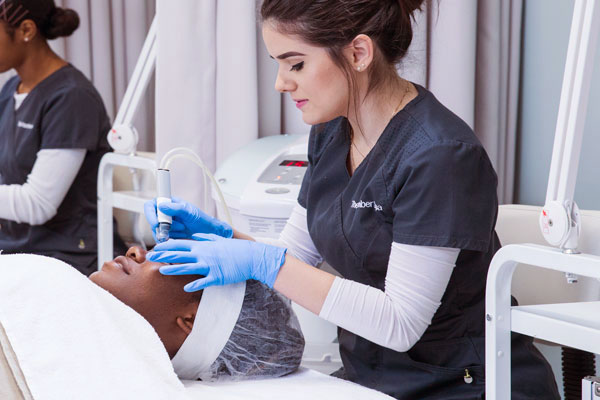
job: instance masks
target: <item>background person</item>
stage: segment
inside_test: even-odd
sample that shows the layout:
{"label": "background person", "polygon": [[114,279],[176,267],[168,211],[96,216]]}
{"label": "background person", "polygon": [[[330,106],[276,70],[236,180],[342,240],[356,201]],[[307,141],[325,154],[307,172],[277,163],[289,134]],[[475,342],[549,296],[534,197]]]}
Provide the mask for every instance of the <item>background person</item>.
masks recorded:
{"label": "background person", "polygon": [[[109,149],[105,136],[111,125],[100,95],[83,74],[52,51],[48,44],[48,40],[71,35],[79,25],[79,17],[75,11],[56,7],[53,0],[0,0],[0,73],[14,68],[18,74],[5,84],[0,93],[0,212],[0,249],[7,253],[36,253],[61,259],[87,275],[96,269],[97,238],[96,189],[98,166],[101,158]],[[117,241],[114,252],[121,255],[126,250],[121,242]]]}
{"label": "background person", "polygon": [[[161,206],[161,210],[174,216],[173,237],[191,237],[198,241],[173,240],[157,245],[147,258],[157,261],[183,264],[161,267],[163,274],[199,274],[207,276],[184,287],[189,291],[251,279],[260,280],[311,311],[339,326],[339,341],[343,367],[336,375],[381,391],[399,399],[480,399],[484,397],[485,285],[489,264],[500,244],[494,229],[497,215],[496,176],[486,152],[468,125],[437,101],[431,92],[398,76],[396,66],[403,60],[412,39],[411,15],[424,3],[419,0],[330,0],[324,1],[266,0],[262,2],[263,37],[268,53],[280,64],[275,88],[295,100],[305,122],[312,125],[308,150],[309,163],[296,206],[280,238],[279,247],[253,241],[222,222],[214,220],[184,201]],[[512,399],[559,399],[551,368],[532,344],[532,339],[514,334],[512,348]],[[343,278],[312,268],[324,258]],[[156,226],[155,203],[146,204],[150,225]]]}

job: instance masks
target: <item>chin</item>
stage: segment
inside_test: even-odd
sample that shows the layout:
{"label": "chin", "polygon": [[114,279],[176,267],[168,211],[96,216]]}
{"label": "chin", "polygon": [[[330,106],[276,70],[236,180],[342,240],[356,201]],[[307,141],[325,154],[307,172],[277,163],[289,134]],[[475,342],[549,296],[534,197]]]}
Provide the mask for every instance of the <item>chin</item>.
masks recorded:
{"label": "chin", "polygon": [[335,118],[336,117],[327,118],[322,115],[315,115],[308,112],[303,112],[302,114],[302,118],[305,123],[309,125],[315,125],[323,123],[328,122]]}
{"label": "chin", "polygon": [[97,279],[100,272],[101,271],[96,271],[90,275],[89,278],[91,281],[97,284],[98,284]]}

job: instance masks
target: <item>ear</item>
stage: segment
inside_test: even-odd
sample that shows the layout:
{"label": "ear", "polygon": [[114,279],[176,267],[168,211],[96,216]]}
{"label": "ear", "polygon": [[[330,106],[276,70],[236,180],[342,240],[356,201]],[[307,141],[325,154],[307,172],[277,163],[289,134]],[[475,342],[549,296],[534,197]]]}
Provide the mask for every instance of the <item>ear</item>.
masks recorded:
{"label": "ear", "polygon": [[373,61],[374,53],[374,44],[371,38],[364,34],[358,34],[352,41],[346,49],[346,55],[350,63],[355,70],[359,72],[365,71]]}
{"label": "ear", "polygon": [[38,30],[36,24],[31,19],[23,20],[16,31],[16,39],[20,41],[30,42],[37,36]]}
{"label": "ear", "polygon": [[187,313],[183,315],[181,315],[176,317],[176,322],[178,327],[184,332],[186,336],[190,334],[192,330],[194,323],[195,317],[195,313]]}

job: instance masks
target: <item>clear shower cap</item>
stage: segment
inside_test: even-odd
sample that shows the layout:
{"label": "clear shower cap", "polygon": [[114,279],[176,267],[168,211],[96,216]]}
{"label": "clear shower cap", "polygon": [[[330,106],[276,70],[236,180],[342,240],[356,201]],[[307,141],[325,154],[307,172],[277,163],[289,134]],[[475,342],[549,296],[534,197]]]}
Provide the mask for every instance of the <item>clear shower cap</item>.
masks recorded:
{"label": "clear shower cap", "polygon": [[291,307],[290,301],[261,283],[256,281],[248,281],[241,311],[238,319],[229,339],[224,348],[210,368],[211,379],[224,380],[232,380],[255,379],[259,377],[280,377],[295,371],[300,365],[305,343],[297,317]]}
{"label": "clear shower cap", "polygon": [[[291,302],[271,289],[259,282],[250,280],[240,286],[230,285],[205,289],[194,324],[194,328],[172,361],[176,372],[183,379],[200,379],[204,381],[226,380],[235,381],[250,379],[280,377],[295,371],[300,365],[305,344],[298,320],[291,306]],[[220,337],[226,331],[227,339]]]}

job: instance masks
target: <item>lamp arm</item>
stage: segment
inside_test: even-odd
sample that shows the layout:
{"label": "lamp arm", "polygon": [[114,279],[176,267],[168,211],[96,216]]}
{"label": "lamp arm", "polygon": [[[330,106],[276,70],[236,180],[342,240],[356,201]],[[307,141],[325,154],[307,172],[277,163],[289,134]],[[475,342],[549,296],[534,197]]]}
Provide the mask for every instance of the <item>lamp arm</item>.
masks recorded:
{"label": "lamp arm", "polygon": [[157,54],[157,23],[155,17],[152,23],[132,75],[116,117],[112,127],[107,136],[110,145],[116,152],[123,153],[135,153],[138,140],[138,135],[133,125],[133,120],[137,111],[142,97],[147,87],[155,67]]}
{"label": "lamp arm", "polygon": [[561,95],[545,204],[539,219],[540,228],[545,239],[551,245],[558,246],[566,251],[576,252],[580,230],[579,210],[574,200],[574,195],[589,95],[598,35],[600,31],[600,3],[595,0],[576,0],[572,22]]}

